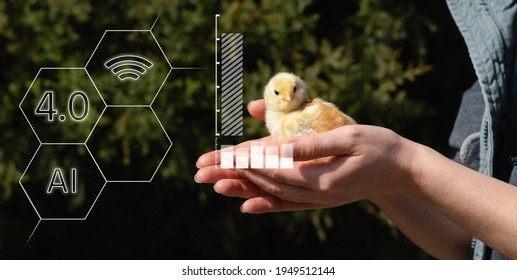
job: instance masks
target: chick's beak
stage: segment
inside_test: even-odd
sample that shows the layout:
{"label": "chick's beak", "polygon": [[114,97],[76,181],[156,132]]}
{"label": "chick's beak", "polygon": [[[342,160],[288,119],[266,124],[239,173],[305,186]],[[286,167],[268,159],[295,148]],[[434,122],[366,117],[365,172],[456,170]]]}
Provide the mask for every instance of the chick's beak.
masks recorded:
{"label": "chick's beak", "polygon": [[294,99],[294,92],[290,91],[289,92],[288,91],[286,95],[285,93],[284,99],[287,101],[292,101],[290,100]]}

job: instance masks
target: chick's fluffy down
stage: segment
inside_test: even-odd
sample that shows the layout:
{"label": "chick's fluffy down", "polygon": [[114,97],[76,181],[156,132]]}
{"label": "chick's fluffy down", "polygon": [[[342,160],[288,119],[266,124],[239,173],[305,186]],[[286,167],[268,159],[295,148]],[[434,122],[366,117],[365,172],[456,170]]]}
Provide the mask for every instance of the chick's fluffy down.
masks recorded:
{"label": "chick's fluffy down", "polygon": [[356,123],[353,119],[343,113],[333,104],[317,98],[310,101],[305,102],[298,109],[287,112],[283,112],[270,110],[266,110],[266,125],[270,133],[277,142],[284,143],[293,138],[307,134],[325,132],[337,128],[341,126]]}
{"label": "chick's fluffy down", "polygon": [[317,98],[313,100],[309,100],[306,84],[301,78],[291,73],[281,72],[272,77],[269,81],[264,90],[264,97],[266,105],[266,125],[270,133],[277,142],[284,143],[290,139],[303,135],[328,131],[344,125],[355,123],[353,119],[341,112],[335,105]]}

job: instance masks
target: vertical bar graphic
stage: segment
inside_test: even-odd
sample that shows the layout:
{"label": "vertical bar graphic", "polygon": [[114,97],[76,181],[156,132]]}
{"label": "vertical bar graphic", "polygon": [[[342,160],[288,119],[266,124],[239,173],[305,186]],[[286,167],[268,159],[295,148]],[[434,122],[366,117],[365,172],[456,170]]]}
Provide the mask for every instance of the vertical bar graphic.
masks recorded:
{"label": "vertical bar graphic", "polygon": [[285,169],[289,168],[293,168],[294,164],[293,163],[293,144],[281,144],[280,164],[280,168],[285,168]]}
{"label": "vertical bar graphic", "polygon": [[251,168],[264,168],[264,146],[259,142],[252,142],[251,145]]}
{"label": "vertical bar graphic", "polygon": [[[218,67],[219,63],[218,58],[218,41],[219,43],[220,39],[218,36],[218,19],[220,15],[216,13],[215,18],[215,39],[214,43],[215,55],[215,59],[214,63],[215,69],[215,104],[215,136],[219,136],[218,123],[218,115],[220,111],[218,108],[218,101],[219,91],[220,87],[218,81],[218,77],[219,71]],[[216,148],[217,150],[217,146],[216,144]]]}
{"label": "vertical bar graphic", "polygon": [[221,39],[221,128],[221,134],[224,136],[243,136],[243,125],[242,121],[243,117],[243,35],[240,33],[223,33]]}
{"label": "vertical bar graphic", "polygon": [[240,168],[244,169],[249,167],[248,162],[249,164],[249,149],[247,148],[237,148],[236,151],[236,168]]}
{"label": "vertical bar graphic", "polygon": [[257,141],[258,142],[251,142],[250,148],[237,148],[232,145],[221,145],[220,156],[221,158],[220,167],[224,169],[231,169],[235,168],[244,169],[250,168],[255,169],[263,169],[261,168],[274,169],[278,168],[287,169],[294,168],[293,151],[293,144],[283,144],[279,147],[275,146],[264,147],[262,143]]}
{"label": "vertical bar graphic", "polygon": [[271,147],[267,147],[265,148],[266,152],[266,164],[265,168],[278,168],[279,163],[278,148],[279,147],[273,146]]}
{"label": "vertical bar graphic", "polygon": [[231,145],[222,145],[221,148],[221,168],[233,168],[234,158],[233,160],[234,156],[233,146]]}

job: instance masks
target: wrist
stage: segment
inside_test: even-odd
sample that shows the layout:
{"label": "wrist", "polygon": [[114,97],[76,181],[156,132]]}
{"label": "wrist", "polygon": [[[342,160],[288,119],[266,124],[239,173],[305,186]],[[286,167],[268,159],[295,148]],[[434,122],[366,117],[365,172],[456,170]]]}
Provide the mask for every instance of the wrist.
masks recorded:
{"label": "wrist", "polygon": [[393,133],[391,141],[385,142],[390,144],[385,146],[382,152],[388,160],[382,163],[384,172],[379,173],[383,179],[380,182],[378,191],[373,192],[366,198],[377,204],[381,204],[385,202],[391,203],[393,197],[405,196],[418,198],[422,194],[421,190],[423,185],[425,185],[424,179],[426,170],[427,158],[435,152],[431,149],[425,146],[412,141]]}
{"label": "wrist", "polygon": [[432,149],[428,147],[404,138],[402,138],[401,151],[399,158],[399,163],[403,172],[401,173],[403,177],[399,192],[393,194],[398,195],[410,196],[416,198],[422,198],[428,190],[429,182],[429,178],[435,175],[430,175],[434,170],[433,166],[443,164],[440,159],[444,157]]}
{"label": "wrist", "polygon": [[409,157],[413,159],[408,168],[410,176],[409,184],[407,186],[405,194],[418,199],[425,201],[433,200],[436,192],[440,192],[439,189],[449,185],[451,181],[454,181],[454,177],[457,176],[455,167],[456,163],[427,146],[409,141],[414,144],[412,145],[413,151]]}

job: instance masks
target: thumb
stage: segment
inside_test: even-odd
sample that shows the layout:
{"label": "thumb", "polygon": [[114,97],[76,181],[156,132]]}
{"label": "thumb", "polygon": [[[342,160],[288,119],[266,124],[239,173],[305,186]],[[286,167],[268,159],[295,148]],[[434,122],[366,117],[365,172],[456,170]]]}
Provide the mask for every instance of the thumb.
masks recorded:
{"label": "thumb", "polygon": [[358,129],[359,125],[347,125],[327,132],[305,135],[294,139],[288,142],[293,145],[293,156],[295,160],[300,161],[309,160],[323,157],[341,155],[349,155],[353,154],[358,142],[358,138],[360,134]]}
{"label": "thumb", "polygon": [[249,112],[254,118],[264,121],[265,119],[265,112],[266,108],[264,99],[260,99],[258,100],[252,101],[248,104],[247,108]]}

